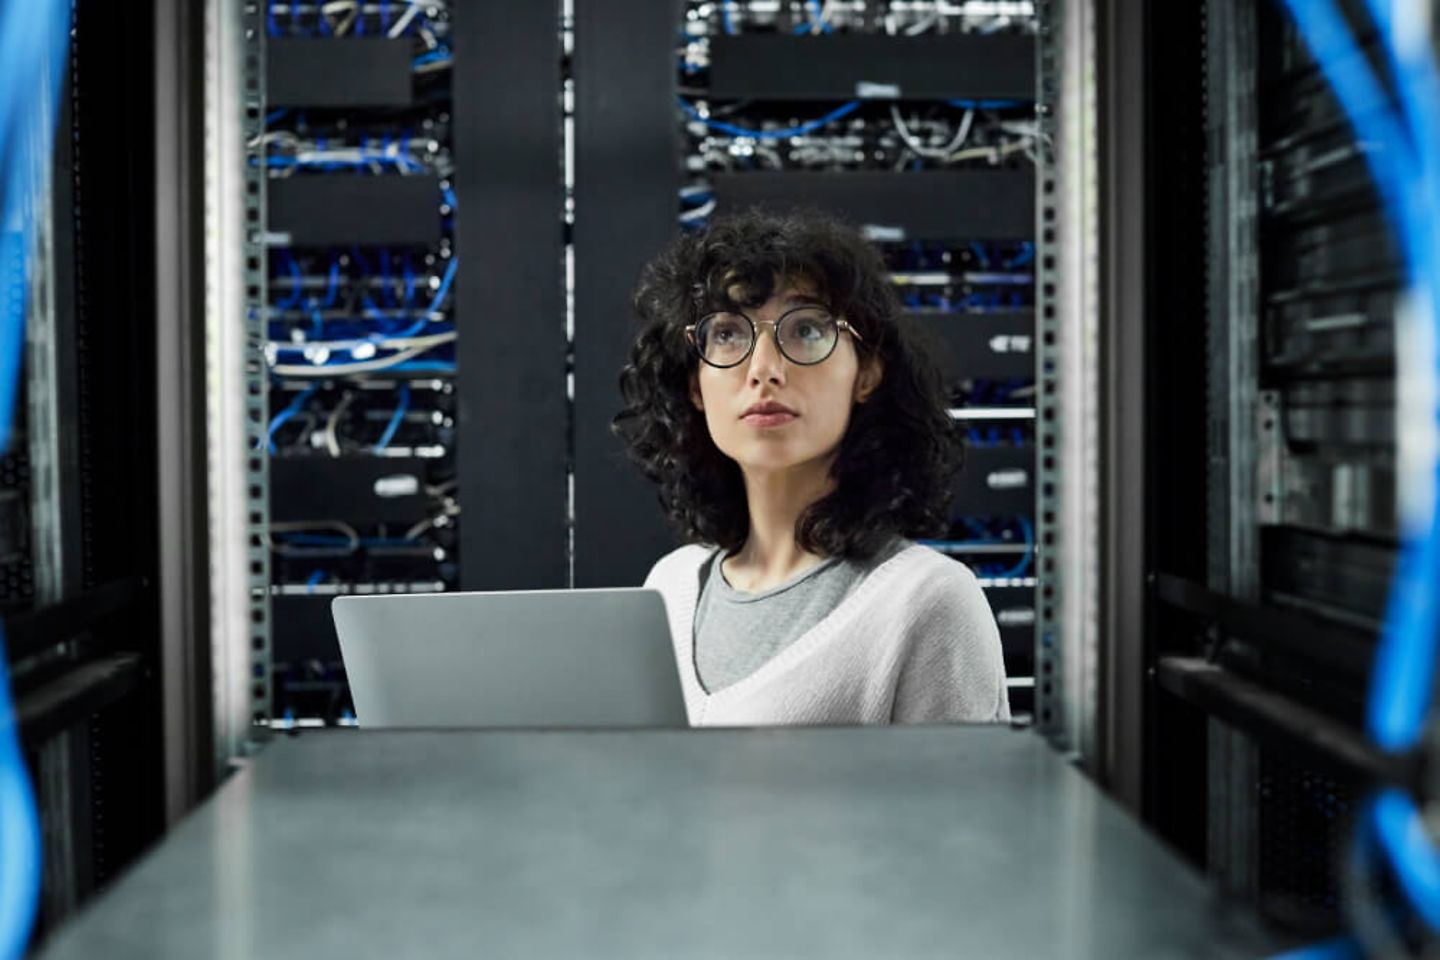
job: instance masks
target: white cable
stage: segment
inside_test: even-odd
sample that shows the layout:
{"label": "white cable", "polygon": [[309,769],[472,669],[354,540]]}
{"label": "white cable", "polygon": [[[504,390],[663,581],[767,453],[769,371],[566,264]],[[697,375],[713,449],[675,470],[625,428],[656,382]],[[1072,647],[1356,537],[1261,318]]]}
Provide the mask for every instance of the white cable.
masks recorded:
{"label": "white cable", "polygon": [[[418,357],[431,347],[420,347],[406,350],[386,358],[369,361],[321,366],[311,365],[277,365],[270,368],[274,375],[285,377],[326,378],[366,373],[389,369],[409,360]],[[448,334],[449,339],[455,339],[454,334]]]}
{"label": "white cable", "polygon": [[299,139],[293,132],[282,130],[276,130],[266,132],[250,140],[246,146],[253,148],[267,145],[272,142],[284,142],[298,145]]}
{"label": "white cable", "polygon": [[461,515],[461,507],[451,498],[444,498],[443,510],[439,516],[426,518],[408,529],[404,535],[404,539],[414,539],[427,530],[434,526],[441,517],[453,517]]}
{"label": "white cable", "polygon": [[992,164],[998,163],[1001,158],[1017,152],[1027,152],[1030,148],[1031,141],[1027,140],[1015,141],[996,146],[972,148],[960,151],[946,158],[946,163],[954,163],[969,159],[988,158]]}
{"label": "white cable", "polygon": [[906,28],[904,32],[906,36],[916,36],[924,33],[932,28],[941,21],[941,13],[937,10],[926,19],[922,19]]}
{"label": "white cable", "polygon": [[410,540],[414,540],[422,533],[435,525],[435,518],[426,518],[408,529],[403,535],[403,539]]}
{"label": "white cable", "polygon": [[428,348],[457,339],[454,331],[437,334],[397,338],[299,341],[267,341],[267,347],[279,350],[300,350],[311,348],[352,351],[361,347],[372,347],[386,349],[395,349]]}
{"label": "white cable", "polygon": [[[348,164],[373,163],[379,160],[392,160],[403,175],[410,173],[415,169],[423,169],[423,165],[408,153],[402,153],[399,142],[393,142],[381,150],[367,150],[365,146],[349,146],[321,149],[314,148],[300,149],[300,139],[288,131],[272,131],[251,140],[250,147],[257,147],[273,142],[281,142],[296,148],[295,152],[285,157],[297,166],[335,162]],[[436,67],[448,69],[449,63],[437,62]]]}
{"label": "white cable", "polygon": [[909,149],[920,156],[938,158],[948,157],[950,151],[943,151],[923,145],[907,127],[897,106],[892,103],[889,108],[892,121],[899,135]]}
{"label": "white cable", "polygon": [[964,143],[968,136],[973,124],[975,114],[973,108],[967,110],[963,119],[962,119],[960,131],[958,132],[952,148],[958,150]]}
{"label": "white cable", "polygon": [[422,10],[422,0],[411,0],[409,7],[392,26],[388,34],[391,39],[399,38]]}
{"label": "white cable", "polygon": [[321,8],[321,16],[327,19],[335,14],[348,12],[349,16],[337,24],[331,23],[331,29],[336,37],[344,36],[352,28],[360,14],[359,4],[354,0],[333,0],[330,2],[324,3]]}
{"label": "white cable", "polygon": [[341,450],[339,445],[337,432],[339,421],[354,398],[354,394],[347,392],[341,399],[327,421],[324,436],[325,446],[332,457],[341,457]]}
{"label": "white cable", "polygon": [[829,24],[831,16],[833,12],[834,0],[824,0],[816,25],[816,32],[820,32],[825,26]]}
{"label": "white cable", "polygon": [[327,162],[358,163],[368,159],[359,148],[345,148],[340,149],[314,150],[316,149],[298,151],[293,158],[298,165]]}
{"label": "white cable", "polygon": [[785,165],[778,152],[772,148],[757,144],[754,148],[754,153],[770,161],[774,169],[783,169]]}
{"label": "white cable", "polygon": [[717,204],[716,200],[712,199],[699,207],[680,213],[679,218],[682,221],[701,220],[713,213],[716,208]]}
{"label": "white cable", "polygon": [[897,132],[910,150],[920,156],[935,159],[949,159],[965,142],[973,125],[974,109],[967,109],[956,134],[949,143],[941,147],[930,147],[922,144],[905,123],[897,106],[890,104],[890,113]]}

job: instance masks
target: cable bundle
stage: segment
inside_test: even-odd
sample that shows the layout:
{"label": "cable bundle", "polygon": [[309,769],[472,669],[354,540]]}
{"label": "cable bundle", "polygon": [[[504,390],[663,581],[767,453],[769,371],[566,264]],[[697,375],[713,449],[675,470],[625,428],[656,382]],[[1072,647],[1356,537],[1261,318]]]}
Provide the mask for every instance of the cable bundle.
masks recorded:
{"label": "cable bundle", "polygon": [[[28,254],[33,244],[36,185],[45,182],[53,143],[56,111],[69,38],[70,3],[59,0],[0,0],[0,456],[8,449],[24,341]],[[20,748],[3,647],[0,642],[0,958],[20,957],[26,947],[38,900],[41,876],[41,846],[33,793]]]}

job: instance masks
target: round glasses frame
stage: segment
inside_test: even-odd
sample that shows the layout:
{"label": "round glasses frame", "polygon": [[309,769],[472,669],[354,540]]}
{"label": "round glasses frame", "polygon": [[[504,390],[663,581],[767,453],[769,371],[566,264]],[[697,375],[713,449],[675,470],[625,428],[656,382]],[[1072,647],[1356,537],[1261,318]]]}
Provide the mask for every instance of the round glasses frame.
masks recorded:
{"label": "round glasses frame", "polygon": [[[723,311],[707,314],[698,321],[685,327],[685,334],[704,363],[720,369],[729,369],[745,363],[753,353],[759,338],[759,324],[770,323],[777,351],[790,362],[802,366],[813,366],[828,360],[838,345],[840,332],[847,332],[859,343],[866,342],[849,322],[835,317],[826,310],[813,305],[803,305],[786,311],[774,321],[756,321],[745,313],[737,311]],[[835,324],[837,334],[825,356],[813,361],[794,360],[785,349],[780,340],[779,327],[794,313],[821,310]],[[731,314],[743,317],[750,325],[752,334],[749,346],[744,354],[733,363],[725,364],[715,363],[705,356],[697,335],[698,328],[708,320],[724,314]]]}

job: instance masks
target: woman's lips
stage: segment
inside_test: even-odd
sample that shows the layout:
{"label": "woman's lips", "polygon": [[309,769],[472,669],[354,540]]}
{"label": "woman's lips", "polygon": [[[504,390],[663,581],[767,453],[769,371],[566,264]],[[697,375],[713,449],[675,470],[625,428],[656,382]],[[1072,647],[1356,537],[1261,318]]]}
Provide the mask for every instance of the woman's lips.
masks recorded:
{"label": "woman's lips", "polygon": [[743,421],[755,427],[770,427],[782,425],[796,419],[798,415],[788,412],[772,412],[768,413],[755,413],[744,416]]}

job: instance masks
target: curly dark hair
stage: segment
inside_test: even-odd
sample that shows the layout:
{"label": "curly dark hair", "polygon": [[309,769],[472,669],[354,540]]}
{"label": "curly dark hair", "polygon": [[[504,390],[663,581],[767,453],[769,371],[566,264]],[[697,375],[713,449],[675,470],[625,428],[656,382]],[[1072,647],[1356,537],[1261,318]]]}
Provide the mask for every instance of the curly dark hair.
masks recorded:
{"label": "curly dark hair", "polygon": [[[962,444],[948,414],[941,373],[917,329],[904,322],[882,258],[855,228],[826,214],[807,211],[776,215],[756,210],[717,220],[705,231],[684,236],[644,268],[633,304],[642,326],[619,380],[625,406],[611,424],[647,477],[659,484],[660,502],[682,538],[737,551],[748,536],[749,516],[740,467],[713,444],[703,414],[691,403],[689,387],[700,360],[683,329],[705,311],[758,305],[769,299],[778,283],[804,283],[861,333],[857,351],[880,358],[884,370],[880,385],[866,401],[855,406],[831,470],[837,488],[804,511],[796,525],[796,542],[814,554],[864,559],[873,556],[896,534],[912,538],[942,535],[948,524],[953,475],[960,466]],[[745,299],[738,305],[731,300],[732,290]]]}

